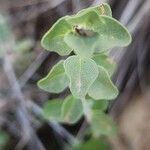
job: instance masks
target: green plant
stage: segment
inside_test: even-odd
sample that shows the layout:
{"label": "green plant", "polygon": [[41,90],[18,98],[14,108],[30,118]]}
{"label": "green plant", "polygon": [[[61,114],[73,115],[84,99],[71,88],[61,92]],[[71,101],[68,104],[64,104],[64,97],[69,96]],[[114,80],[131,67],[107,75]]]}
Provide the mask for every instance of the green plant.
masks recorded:
{"label": "green plant", "polygon": [[101,4],[100,6],[93,7],[85,9],[72,16],[66,16],[59,19],[44,36],[41,43],[44,48],[50,51],[53,51],[57,53],[62,56],[69,55],[73,50],[74,55],[69,57],[65,60],[59,61],[51,70],[46,77],[42,79],[38,82],[38,86],[42,89],[48,92],[54,93],[58,93],[69,87],[71,93],[64,101],[57,99],[47,102],[44,106],[43,110],[43,114],[45,118],[51,121],[56,121],[62,123],[67,123],[72,124],[77,122],[84,115],[90,126],[92,133],[96,138],[102,135],[110,135],[115,134],[116,128],[112,120],[104,113],[108,105],[108,101],[115,99],[118,94],[117,88],[111,80],[111,76],[113,73],[116,65],[112,59],[108,55],[108,50],[115,47],[122,46],[127,46],[131,41],[131,37],[126,28],[113,18],[109,5],[105,4]]}

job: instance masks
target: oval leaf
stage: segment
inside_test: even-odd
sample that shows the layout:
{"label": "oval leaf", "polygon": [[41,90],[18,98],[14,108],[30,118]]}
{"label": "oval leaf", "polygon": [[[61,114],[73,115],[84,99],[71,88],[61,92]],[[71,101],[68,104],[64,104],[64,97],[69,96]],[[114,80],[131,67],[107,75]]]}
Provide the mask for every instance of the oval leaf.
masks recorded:
{"label": "oval leaf", "polygon": [[77,99],[76,99],[72,96],[68,96],[70,97],[67,97],[62,106],[62,112],[61,114],[63,122],[69,123],[72,124],[76,123],[82,116],[83,115],[83,111],[82,104],[81,100]]}
{"label": "oval leaf", "polygon": [[61,109],[63,102],[63,100],[59,99],[53,99],[55,100],[51,100],[46,103],[45,104],[43,108],[43,114],[44,118],[50,121],[55,122],[61,122],[62,121],[61,118]]}
{"label": "oval leaf", "polygon": [[116,98],[117,94],[118,96],[118,91],[114,84],[112,82],[108,74],[103,67],[99,66],[99,74],[97,78],[93,84],[91,86],[88,92],[89,96],[92,97],[92,98],[97,100],[102,99],[111,100],[115,98]]}
{"label": "oval leaf", "polygon": [[92,60],[88,58],[81,58],[77,56],[72,56],[65,60],[64,65],[65,71],[68,76],[70,80],[70,87],[71,93],[72,93],[74,97],[81,99],[85,97],[87,93],[89,88],[93,82],[94,82],[98,75],[98,68],[95,62]]}
{"label": "oval leaf", "polygon": [[98,29],[97,29],[99,25],[99,15],[94,11],[89,11],[87,12],[86,12],[79,14],[74,15],[66,19],[66,20],[71,26],[75,28],[76,27],[77,27],[83,30],[90,30],[94,32],[97,32]]}
{"label": "oval leaf", "polygon": [[89,59],[92,55],[95,49],[94,44],[98,37],[97,38],[98,34],[94,33],[91,34],[95,34],[90,37],[87,36],[87,37],[77,34],[73,33],[68,33],[70,34],[66,34],[64,39],[67,44],[73,49],[75,53],[81,57],[89,57]]}
{"label": "oval leaf", "polygon": [[[127,46],[131,41],[131,37],[129,33],[125,27],[115,19],[114,19],[111,17],[104,15],[99,15],[94,11],[88,11],[90,12],[78,14],[66,19],[68,23],[72,25],[73,26],[78,26],[79,29],[83,31],[90,30],[94,32],[98,33],[99,37],[98,35],[97,38],[94,44],[94,48],[96,52],[107,50],[111,48],[123,46]],[[88,48],[91,49],[93,48],[93,44]]]}
{"label": "oval leaf", "polygon": [[121,47],[129,45],[131,41],[131,36],[126,28],[119,22],[115,19],[108,16],[101,16],[103,15],[99,16],[99,23],[97,24],[97,28],[94,29],[94,31],[99,33],[99,38],[97,40],[97,46],[96,51],[102,51],[110,49],[116,47]]}
{"label": "oval leaf", "polygon": [[53,67],[46,77],[38,81],[38,86],[42,89],[48,92],[54,93],[58,93],[63,91],[68,85],[69,84],[69,80],[65,73],[65,72],[63,64],[64,61],[60,61],[54,66]]}
{"label": "oval leaf", "polygon": [[116,68],[116,64],[113,59],[112,59],[105,54],[95,54],[92,59],[95,61],[98,66],[101,66],[105,68],[108,72],[111,77],[114,72]]}
{"label": "oval leaf", "polygon": [[72,27],[67,23],[65,19],[69,17],[70,16],[66,16],[64,17],[59,19],[51,28],[43,37],[41,43],[44,48],[50,51],[53,51],[58,53],[58,54],[63,56],[64,55],[68,55],[72,50],[64,41],[64,35],[69,32],[71,31]]}

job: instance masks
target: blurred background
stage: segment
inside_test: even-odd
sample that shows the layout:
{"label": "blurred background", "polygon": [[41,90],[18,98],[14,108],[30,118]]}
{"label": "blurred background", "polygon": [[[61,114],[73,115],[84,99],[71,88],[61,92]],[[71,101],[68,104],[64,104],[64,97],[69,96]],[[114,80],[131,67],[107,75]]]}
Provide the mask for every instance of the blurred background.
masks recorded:
{"label": "blurred background", "polygon": [[62,150],[67,143],[69,144],[78,135],[82,136],[81,132],[85,127],[82,120],[73,126],[54,124],[43,120],[41,116],[41,108],[46,101],[58,97],[62,98],[66,96],[68,91],[65,91],[58,95],[45,92],[39,89],[36,84],[37,81],[46,75],[53,65],[62,58],[57,54],[52,52],[48,52],[41,47],[40,42],[42,36],[56,21],[56,20],[65,15],[69,15],[75,13],[84,8],[97,5],[103,2],[109,3],[112,9],[113,17],[117,19],[128,28],[132,35],[132,43],[127,48],[116,48],[111,50],[110,54],[118,64],[115,74],[113,76],[113,80],[119,89],[120,93],[117,99],[111,103],[107,112],[116,121],[119,130],[117,136],[106,138],[112,150],[150,150],[150,62],[150,0],[0,0],[0,150]]}

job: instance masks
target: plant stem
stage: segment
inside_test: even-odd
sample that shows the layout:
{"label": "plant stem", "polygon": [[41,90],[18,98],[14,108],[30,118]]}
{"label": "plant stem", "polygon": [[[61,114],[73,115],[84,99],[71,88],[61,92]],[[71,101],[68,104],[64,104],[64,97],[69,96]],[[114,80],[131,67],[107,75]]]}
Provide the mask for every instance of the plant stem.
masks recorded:
{"label": "plant stem", "polygon": [[88,123],[89,122],[91,121],[91,112],[90,105],[87,103],[85,98],[82,98],[81,101],[83,106],[83,110],[85,117]]}

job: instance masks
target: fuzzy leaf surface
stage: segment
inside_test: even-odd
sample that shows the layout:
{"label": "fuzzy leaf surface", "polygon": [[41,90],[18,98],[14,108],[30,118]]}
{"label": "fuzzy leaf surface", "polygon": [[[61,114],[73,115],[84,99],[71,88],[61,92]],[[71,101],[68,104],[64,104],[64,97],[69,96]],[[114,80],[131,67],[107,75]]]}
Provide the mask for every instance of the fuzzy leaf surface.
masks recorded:
{"label": "fuzzy leaf surface", "polygon": [[64,39],[67,44],[73,49],[75,53],[81,57],[88,57],[90,58],[94,52],[95,50],[95,45],[97,45],[96,40],[97,42],[98,34],[94,33],[94,35],[90,37],[81,36],[81,35],[73,33],[69,33],[67,34],[66,34]]}
{"label": "fuzzy leaf surface", "polygon": [[69,80],[66,74],[65,73],[64,67],[63,65],[64,61],[60,60],[62,61],[60,61],[55,65],[53,67],[46,77],[38,81],[38,86],[42,89],[48,92],[54,93],[58,93],[63,91],[69,84]]}
{"label": "fuzzy leaf surface", "polygon": [[105,54],[95,54],[92,58],[96,63],[98,66],[101,66],[105,68],[108,72],[110,76],[113,74],[116,68],[116,63],[112,60],[114,59],[112,59]]}
{"label": "fuzzy leaf surface", "polygon": [[73,124],[75,123],[82,117],[83,113],[83,109],[81,100],[77,99],[76,99],[72,96],[70,96],[66,98],[63,103],[62,108],[62,112],[61,114],[63,122],[70,123],[68,124]]}
{"label": "fuzzy leaf surface", "polygon": [[110,77],[107,72],[103,67],[99,66],[99,74],[97,78],[91,86],[88,92],[89,96],[92,97],[92,98],[97,100],[102,99],[111,100],[115,98],[116,98],[117,94],[118,96],[118,91],[116,87],[112,82],[110,78]]}
{"label": "fuzzy leaf surface", "polygon": [[55,122],[61,122],[62,121],[61,118],[61,109],[63,102],[61,99],[53,99],[55,100],[51,100],[47,102],[46,102],[43,108],[43,114],[44,118],[50,121]]}
{"label": "fuzzy leaf surface", "polygon": [[64,65],[65,71],[68,77],[69,77],[70,83],[69,87],[71,92],[74,97],[81,99],[85,97],[89,89],[92,84],[96,79],[98,75],[98,68],[96,64],[92,59],[88,58],[81,58],[77,56],[71,56],[65,60]]}
{"label": "fuzzy leaf surface", "polygon": [[66,18],[70,16],[66,16],[62,18],[61,18],[51,27],[49,31],[47,31],[45,35],[43,37],[41,43],[44,48],[50,51],[53,51],[59,54],[60,55],[65,56],[63,55],[68,55],[72,50],[64,41],[64,35],[69,32],[71,31],[72,27],[66,22]]}
{"label": "fuzzy leaf surface", "polygon": [[[119,22],[115,19],[111,17],[104,15],[99,15],[94,11],[89,11],[85,13],[80,13],[77,15],[75,15],[67,19],[67,21],[72,27],[77,26],[84,31],[88,30],[98,33],[97,40],[95,41],[94,48],[96,52],[101,51],[108,50],[112,48],[117,47],[127,46],[131,41],[131,36],[126,28]],[[94,46],[92,45],[88,48],[90,49]],[[92,39],[92,36],[91,37]]]}
{"label": "fuzzy leaf surface", "polygon": [[123,47],[129,45],[131,41],[131,36],[126,28],[119,22],[115,19],[108,16],[102,15],[99,17],[99,21],[97,25],[97,28],[94,29],[94,31],[99,33],[99,38],[97,44],[98,44],[97,47],[96,52],[98,48],[99,50],[97,51],[101,51],[108,50],[115,47]]}

